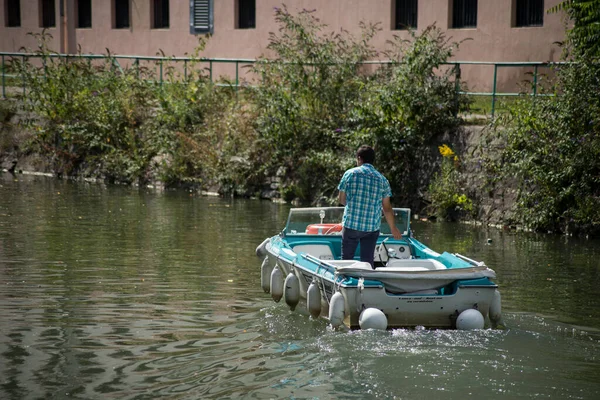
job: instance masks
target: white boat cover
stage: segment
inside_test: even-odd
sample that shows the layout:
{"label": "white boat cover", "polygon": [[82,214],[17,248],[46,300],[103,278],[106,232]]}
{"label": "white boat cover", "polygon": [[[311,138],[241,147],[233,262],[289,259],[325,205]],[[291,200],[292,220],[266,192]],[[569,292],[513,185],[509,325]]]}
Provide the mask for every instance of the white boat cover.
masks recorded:
{"label": "white boat cover", "polygon": [[497,276],[493,270],[485,266],[475,266],[466,268],[438,269],[440,263],[436,261],[433,266],[427,266],[422,263],[414,263],[417,261],[434,261],[436,260],[406,260],[413,263],[406,262],[405,265],[380,267],[373,270],[370,263],[358,262],[345,266],[336,266],[336,274],[351,277],[379,281],[383,283],[388,291],[396,293],[408,293],[439,288],[449,284],[456,280],[486,278],[494,279]]}

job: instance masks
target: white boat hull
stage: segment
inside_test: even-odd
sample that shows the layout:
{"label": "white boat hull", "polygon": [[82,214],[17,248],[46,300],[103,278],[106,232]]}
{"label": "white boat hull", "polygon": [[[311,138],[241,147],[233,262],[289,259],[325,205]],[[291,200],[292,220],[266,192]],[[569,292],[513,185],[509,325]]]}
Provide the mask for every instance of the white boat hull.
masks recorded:
{"label": "white boat hull", "polygon": [[[459,286],[454,294],[441,296],[442,295],[427,294],[425,290],[417,294],[399,294],[389,293],[383,285],[376,287],[347,287],[335,285],[333,280],[316,276],[282,258],[268,254],[270,264],[279,266],[285,276],[292,272],[299,278],[300,298],[305,303],[309,285],[315,279],[321,290],[321,311],[320,315],[325,317],[329,315],[329,302],[336,289],[341,292],[345,300],[345,325],[352,329],[359,329],[359,318],[362,311],[367,308],[376,308],[380,310],[386,315],[388,322],[388,328],[409,327],[422,326],[428,328],[454,328],[456,324],[456,319],[461,312],[467,309],[477,309],[483,316],[489,325],[489,311],[494,299],[496,286]],[[433,280],[428,280],[435,286],[445,282]],[[409,284],[419,285],[415,281]]]}

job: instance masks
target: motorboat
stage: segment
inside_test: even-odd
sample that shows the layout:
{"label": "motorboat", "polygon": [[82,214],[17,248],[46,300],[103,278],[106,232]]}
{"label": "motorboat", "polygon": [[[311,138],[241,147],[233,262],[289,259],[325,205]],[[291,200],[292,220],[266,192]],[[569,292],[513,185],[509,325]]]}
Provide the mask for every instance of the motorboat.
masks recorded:
{"label": "motorboat", "polygon": [[292,311],[300,304],[313,318],[326,317],[333,327],[389,329],[414,327],[464,329],[502,328],[501,299],[494,271],[481,262],[457,253],[436,252],[414,238],[410,227],[411,211],[406,208],[394,208],[395,223],[402,234],[401,239],[395,239],[386,220],[382,217],[380,232],[374,255],[374,265],[359,260],[360,248],[352,260],[341,260],[342,225],[343,207],[291,208],[286,225],[280,233],[263,241],[256,249],[257,255],[262,258],[261,273],[261,286],[277,303],[283,298]]}

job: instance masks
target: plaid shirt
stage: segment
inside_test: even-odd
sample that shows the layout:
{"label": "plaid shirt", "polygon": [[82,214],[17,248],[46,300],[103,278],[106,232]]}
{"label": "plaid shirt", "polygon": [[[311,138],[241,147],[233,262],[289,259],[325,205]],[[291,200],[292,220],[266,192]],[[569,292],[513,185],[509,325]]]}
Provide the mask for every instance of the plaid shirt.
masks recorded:
{"label": "plaid shirt", "polygon": [[376,231],[380,228],[382,212],[382,202],[383,198],[392,196],[391,188],[387,179],[370,164],[366,163],[360,166],[350,169],[345,172],[338,186],[338,190],[346,193],[346,205],[342,222],[343,226],[350,229],[366,232]]}

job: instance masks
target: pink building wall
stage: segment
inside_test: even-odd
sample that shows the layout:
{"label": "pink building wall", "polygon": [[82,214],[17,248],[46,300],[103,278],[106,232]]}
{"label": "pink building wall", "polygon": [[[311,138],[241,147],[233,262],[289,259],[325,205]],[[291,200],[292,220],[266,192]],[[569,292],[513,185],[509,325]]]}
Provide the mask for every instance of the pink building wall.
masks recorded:
{"label": "pink building wall", "polygon": [[[190,32],[190,0],[170,0],[170,29],[151,29],[151,0],[130,0],[130,29],[113,29],[112,0],[92,0],[92,29],[76,29],[75,24],[76,0],[56,0],[56,27],[47,30],[54,36],[51,47],[60,52],[76,53],[79,45],[83,53],[106,53],[107,48],[114,54],[155,56],[161,49],[167,55],[182,56],[193,53],[198,37]],[[524,62],[529,61],[559,61],[561,49],[554,43],[564,40],[564,22],[561,14],[545,14],[543,27],[513,28],[515,0],[478,0],[477,27],[472,29],[450,29],[452,0],[418,0],[418,31],[434,23],[456,41],[465,40],[453,60],[464,61]],[[343,29],[358,34],[360,21],[381,23],[382,30],[372,43],[376,48],[383,49],[387,40],[396,35],[408,37],[407,31],[392,30],[393,0],[256,0],[256,29],[235,29],[236,0],[214,0],[214,32],[201,56],[212,58],[239,58],[252,59],[265,54],[269,33],[278,29],[274,19],[274,7],[280,7],[285,3],[291,12],[306,9],[317,9],[316,15],[334,31]],[[21,0],[21,28],[7,28],[5,22],[6,0],[0,0],[4,4],[0,9],[0,51],[15,52],[23,47],[34,48],[35,40],[27,36],[27,32],[40,32],[40,0]],[[474,66],[462,66],[462,75],[469,85],[469,90],[490,91],[494,67]],[[520,80],[523,70],[502,68],[499,73],[499,83]],[[215,76],[222,74],[233,76],[234,68],[230,66],[215,66]],[[544,9],[550,8],[562,0],[545,0]],[[62,1],[66,10],[66,19],[59,15]]]}

